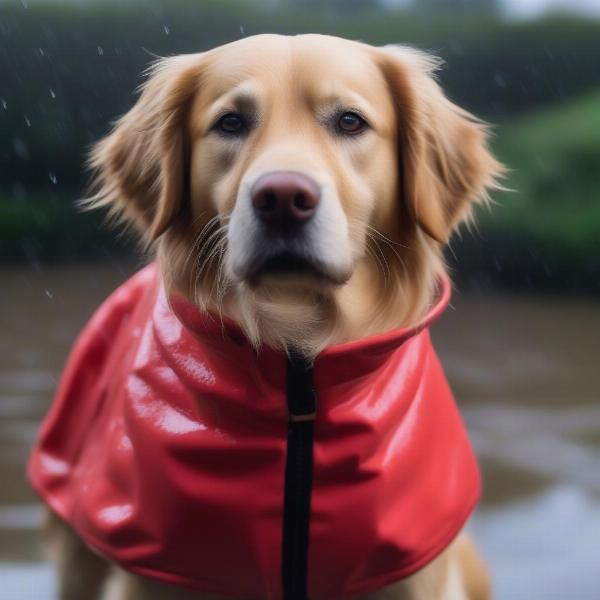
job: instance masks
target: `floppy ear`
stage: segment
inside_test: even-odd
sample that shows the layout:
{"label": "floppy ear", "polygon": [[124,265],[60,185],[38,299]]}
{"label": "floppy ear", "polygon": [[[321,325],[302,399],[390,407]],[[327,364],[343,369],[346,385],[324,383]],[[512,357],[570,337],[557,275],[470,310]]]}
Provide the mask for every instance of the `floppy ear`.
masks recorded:
{"label": "floppy ear", "polygon": [[433,76],[441,61],[411,48],[390,46],[381,49],[381,67],[390,87],[398,117],[402,191],[409,213],[428,235],[441,243],[447,243],[454,227],[469,215],[472,203],[486,201],[488,189],[498,188],[497,179],[505,171],[488,150],[486,126],[472,115],[454,104],[446,98]]}
{"label": "floppy ear", "polygon": [[135,224],[148,241],[156,240],[169,226],[182,206],[182,198],[187,189],[187,150],[186,123],[189,106],[196,90],[200,74],[200,55],[185,55],[160,60],[149,68],[149,78],[141,88],[142,92],[137,102],[131,110],[118,120],[112,132],[92,149],[89,164],[95,172],[92,184],[93,195],[82,203],[87,207],[107,207],[111,215]]}

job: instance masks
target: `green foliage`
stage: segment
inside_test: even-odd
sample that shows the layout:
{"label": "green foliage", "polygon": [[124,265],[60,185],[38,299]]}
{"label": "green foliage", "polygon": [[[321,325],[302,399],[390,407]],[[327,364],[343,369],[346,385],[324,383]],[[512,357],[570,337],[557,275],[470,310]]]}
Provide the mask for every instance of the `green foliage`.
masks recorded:
{"label": "green foliage", "polygon": [[449,257],[463,273],[479,282],[489,280],[497,285],[555,291],[574,290],[600,293],[600,89],[564,105],[540,110],[497,127],[497,136],[493,144],[495,152],[511,170],[505,184],[514,191],[494,194],[496,205],[479,211],[479,227],[473,235],[466,235],[454,248],[454,255]]}
{"label": "green foliage", "polygon": [[100,217],[96,214],[82,213],[76,209],[73,198],[50,195],[18,199],[0,197],[0,257],[5,260],[20,260],[24,258],[35,260],[42,257],[47,260],[66,257],[77,258],[84,256],[103,256],[114,250],[125,249],[129,247],[125,239],[115,239],[115,234],[100,226]]}
{"label": "green foliage", "polygon": [[509,230],[514,234],[526,236],[536,241],[546,253],[566,254],[577,260],[586,260],[590,253],[600,251],[600,90],[560,107],[542,110],[528,117],[521,118],[500,129],[495,146],[498,155],[512,170],[507,184],[516,191],[500,197],[501,206],[493,210],[493,214],[485,219],[486,229]]}

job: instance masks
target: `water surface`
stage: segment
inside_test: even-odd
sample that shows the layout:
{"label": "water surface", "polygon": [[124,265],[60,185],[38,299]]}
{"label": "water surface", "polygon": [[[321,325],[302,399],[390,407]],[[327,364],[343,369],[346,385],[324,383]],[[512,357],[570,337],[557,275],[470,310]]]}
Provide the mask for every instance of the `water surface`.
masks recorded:
{"label": "water surface", "polygon": [[[456,293],[451,307],[433,330],[434,339],[466,421],[484,473],[484,497],[470,527],[492,565],[497,600],[598,600],[600,596],[600,369],[597,356],[600,337],[600,303],[584,299]],[[96,305],[136,268],[135,264],[116,261],[39,269],[1,267],[0,276],[0,492],[0,600],[53,600],[51,570],[45,565],[37,531],[40,514],[39,503],[24,479],[24,464],[40,420],[49,405],[63,363],[73,339]]]}

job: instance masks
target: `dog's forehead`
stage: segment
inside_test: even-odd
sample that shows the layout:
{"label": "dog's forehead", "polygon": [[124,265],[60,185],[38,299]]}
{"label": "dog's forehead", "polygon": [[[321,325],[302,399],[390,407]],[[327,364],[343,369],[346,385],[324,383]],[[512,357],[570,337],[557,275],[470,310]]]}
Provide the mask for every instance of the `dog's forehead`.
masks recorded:
{"label": "dog's forehead", "polygon": [[384,87],[383,77],[373,58],[374,48],[360,43],[330,36],[312,34],[297,36],[261,35],[243,39],[220,47],[214,50],[204,77],[205,84],[211,89],[213,97],[217,97],[240,85],[250,81],[259,85],[264,84],[272,90],[292,89],[296,92],[316,97],[329,94],[336,90],[345,89],[367,95],[381,93],[380,85]]}

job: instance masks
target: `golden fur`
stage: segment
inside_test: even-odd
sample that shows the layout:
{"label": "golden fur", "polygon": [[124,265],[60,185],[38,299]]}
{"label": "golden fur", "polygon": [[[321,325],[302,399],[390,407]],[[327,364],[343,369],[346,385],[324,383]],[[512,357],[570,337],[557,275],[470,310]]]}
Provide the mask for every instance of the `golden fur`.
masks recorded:
{"label": "golden fur", "polygon": [[[201,54],[163,59],[155,65],[136,105],[118,122],[112,134],[95,146],[90,163],[96,171],[96,193],[87,201],[89,206],[103,206],[136,227],[157,254],[165,281],[207,310],[224,313],[238,321],[254,344],[268,343],[282,348],[293,344],[313,356],[326,346],[412,323],[425,311],[435,294],[435,283],[443,268],[440,249],[458,223],[468,216],[472,202],[483,201],[502,169],[485,147],[486,129],[479,121],[447,100],[432,76],[438,62],[422,52],[402,47],[378,48],[325,36],[256,36]],[[352,274],[344,286],[316,286],[314,280],[270,281],[256,288],[229,279],[224,268],[227,227],[244,175],[264,167],[326,173],[336,186],[354,244]],[[346,92],[341,87],[363,94],[371,105],[374,131],[348,151],[343,148],[306,109],[317,94],[330,95]],[[233,148],[212,136],[207,125],[214,104],[230,90],[248,85],[270,110],[265,120],[242,148]]]}
{"label": "golden fur", "polygon": [[[228,316],[238,322],[255,345],[268,344],[284,349],[294,346],[312,358],[327,345],[348,341],[416,322],[435,299],[437,279],[445,271],[441,252],[455,227],[469,216],[473,203],[485,201],[488,189],[494,188],[503,169],[486,148],[487,127],[446,98],[433,77],[440,62],[422,52],[404,47],[378,47],[326,36],[263,36],[248,38],[204,53],[162,59],[151,68],[137,104],[117,122],[112,133],[94,147],[90,163],[95,172],[93,195],[85,202],[90,208],[105,207],[113,217],[134,226],[158,260],[166,287],[184,294],[204,310]],[[330,214],[341,215],[322,226],[337,243],[335,253],[324,242],[322,250],[331,266],[329,279],[292,273],[288,276],[264,276],[255,284],[236,276],[232,255],[242,255],[250,234],[243,228],[243,204],[248,201],[248,187],[261,173],[288,170],[305,173],[319,184]],[[477,600],[489,597],[484,569],[466,537],[462,536],[440,557],[411,578],[368,596],[372,599]],[[108,595],[114,599],[193,598],[192,594],[119,572]],[[227,139],[215,133],[214,122],[224,110],[252,113],[255,125],[243,139]],[[366,115],[368,130],[353,139],[337,137],[326,123],[339,107]],[[91,561],[89,584],[84,595],[64,593],[63,598],[90,598],[99,566]],[[69,530],[54,538],[71,548]]]}

